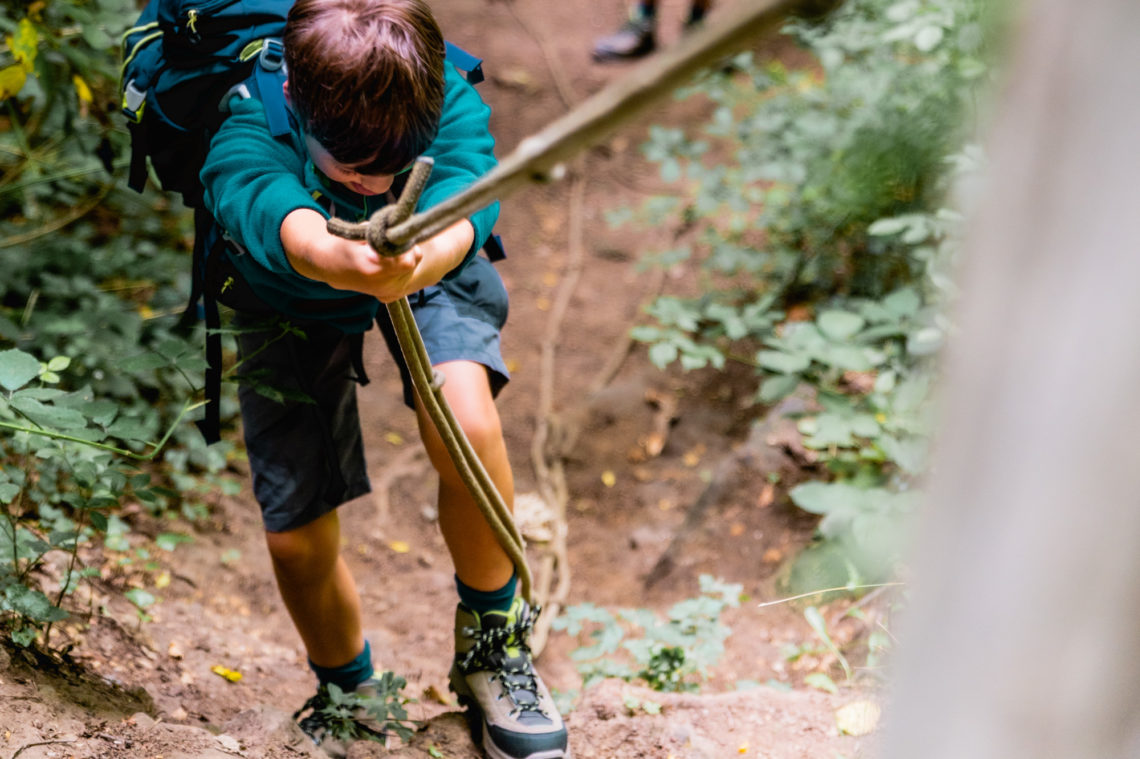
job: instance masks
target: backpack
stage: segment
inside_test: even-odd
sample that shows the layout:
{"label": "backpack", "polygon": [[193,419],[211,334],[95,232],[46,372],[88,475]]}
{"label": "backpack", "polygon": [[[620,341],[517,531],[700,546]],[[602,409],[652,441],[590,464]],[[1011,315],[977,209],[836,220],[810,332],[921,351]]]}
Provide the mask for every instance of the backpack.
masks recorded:
{"label": "backpack", "polygon": [[[120,84],[121,108],[130,132],[131,155],[128,186],[141,193],[148,177],[148,160],[163,190],[180,193],[185,205],[194,210],[195,232],[192,289],[179,327],[186,329],[203,315],[206,322],[206,417],[196,423],[209,445],[220,439],[219,407],[221,368],[220,318],[215,297],[206,286],[209,267],[218,260],[226,242],[215,221],[203,206],[203,191],[199,176],[212,136],[226,117],[231,96],[257,97],[264,104],[270,131],[275,138],[290,133],[290,117],[281,86],[285,80],[283,37],[287,15],[294,0],[149,0],[135,23],[123,36]],[[480,59],[447,42],[445,57],[475,85],[484,79]],[[488,242],[488,252],[494,259],[503,257],[497,236]]]}

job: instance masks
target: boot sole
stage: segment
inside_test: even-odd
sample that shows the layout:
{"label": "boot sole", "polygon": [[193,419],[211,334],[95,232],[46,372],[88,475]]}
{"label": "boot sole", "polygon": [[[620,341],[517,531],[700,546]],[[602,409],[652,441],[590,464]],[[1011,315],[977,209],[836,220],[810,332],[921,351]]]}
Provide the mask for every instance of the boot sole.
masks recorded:
{"label": "boot sole", "polygon": [[452,686],[451,691],[456,692],[458,704],[464,709],[463,714],[474,743],[483,749],[489,759],[573,759],[569,746],[565,750],[555,749],[532,753],[524,757],[518,757],[505,753],[494,742],[490,735],[486,722],[483,717],[483,712],[474,698],[469,696],[460,694]]}

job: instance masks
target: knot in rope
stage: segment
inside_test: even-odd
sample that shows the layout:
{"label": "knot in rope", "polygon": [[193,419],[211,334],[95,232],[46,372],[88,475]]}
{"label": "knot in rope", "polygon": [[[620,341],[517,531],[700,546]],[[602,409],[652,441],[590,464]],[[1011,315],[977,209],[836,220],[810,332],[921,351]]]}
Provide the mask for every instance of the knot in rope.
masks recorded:
{"label": "knot in rope", "polygon": [[387,234],[388,229],[400,220],[395,218],[398,207],[389,204],[377,210],[369,219],[365,234],[365,238],[371,247],[381,255],[387,256],[394,255],[400,252],[397,246],[393,245],[388,239]]}

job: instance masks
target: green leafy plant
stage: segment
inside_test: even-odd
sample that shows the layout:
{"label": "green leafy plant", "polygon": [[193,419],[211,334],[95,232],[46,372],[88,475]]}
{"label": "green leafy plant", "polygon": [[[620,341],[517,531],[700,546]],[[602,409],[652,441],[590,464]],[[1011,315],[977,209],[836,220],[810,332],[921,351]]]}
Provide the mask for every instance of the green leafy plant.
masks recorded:
{"label": "green leafy plant", "polygon": [[790,491],[795,504],[822,517],[818,544],[807,551],[789,578],[798,589],[882,579],[896,567],[898,542],[925,468],[932,361],[951,329],[944,312],[953,291],[950,276],[962,218],[947,206],[948,189],[965,173],[976,171],[982,160],[972,143],[974,102],[987,80],[988,23],[981,0],[850,0],[822,21],[796,21],[784,30],[815,56],[813,65],[791,70],[777,62],[759,63],[751,53],[738,56],[730,66],[707,74],[681,94],[708,100],[712,115],[698,130],[652,128],[643,153],[660,166],[662,179],[687,189],[611,215],[611,222],[662,224],[671,219],[684,231],[681,244],[646,256],[645,266],[688,267],[697,276],[699,296],[664,295],[647,309],[652,322],[634,329],[633,338],[648,344],[649,359],[662,368],[677,361],[683,369],[721,368],[733,360],[756,368],[755,403],[760,414],[795,392],[807,402],[797,421],[806,446],[820,466],[822,477]]}
{"label": "green leafy plant", "polygon": [[589,603],[569,607],[553,624],[553,628],[575,636],[585,634],[595,643],[575,650],[572,654],[586,687],[603,678],[614,677],[629,681],[641,680],[654,690],[672,692],[697,690],[698,681],[724,653],[724,641],[732,631],[719,620],[725,608],[738,606],[742,586],[723,582],[704,574],[700,579],[701,596],[674,604],[664,620],[647,609],[621,609],[616,613]]}
{"label": "green leafy plant", "polygon": [[[29,3],[0,2],[0,290],[0,502],[0,623],[19,643],[47,642],[80,578],[100,570],[82,566],[80,551],[105,540],[122,563],[151,564],[128,545],[129,521],[118,517],[121,504],[135,501],[156,517],[204,521],[216,492],[234,493],[237,484],[224,473],[236,451],[230,442],[207,447],[196,430],[183,422],[200,398],[204,363],[200,325],[184,333],[177,324],[190,288],[191,215],[151,187],[141,196],[126,188],[127,132],[117,116],[118,39],[139,13],[135,0],[39,0]],[[222,420],[236,417],[236,399],[228,391],[222,398]],[[147,590],[138,587],[133,599],[141,620],[147,616]]]}
{"label": "green leafy plant", "polygon": [[[411,739],[417,724],[409,719],[405,706],[410,701],[402,693],[406,680],[389,672],[385,672],[370,685],[376,692],[366,695],[356,692],[346,692],[333,683],[322,686],[326,696],[325,703],[318,709],[320,721],[327,726],[330,736],[338,741],[370,740],[381,741],[390,732],[406,741]],[[378,726],[378,732],[367,728],[358,720],[362,714],[375,721]]]}
{"label": "green leafy plant", "polygon": [[[44,363],[20,349],[0,350],[0,428],[11,433],[0,446],[7,454],[0,475],[0,620],[9,622],[11,639],[25,647],[40,638],[49,645],[52,625],[68,616],[64,600],[75,591],[80,580],[92,574],[79,557],[82,546],[101,536],[109,550],[128,550],[125,522],[113,512],[127,495],[144,501],[152,497],[151,477],[138,467],[159,452],[162,442],[151,444],[150,453],[136,454],[124,446],[131,442],[140,443],[145,430],[115,404],[95,399],[88,390],[67,392],[57,386],[70,363],[53,358]],[[138,610],[140,622],[147,618],[146,609],[156,601],[151,593],[136,587],[124,595]],[[172,550],[184,537],[164,532],[156,543],[162,550]],[[49,577],[58,576],[57,587],[48,587]]]}

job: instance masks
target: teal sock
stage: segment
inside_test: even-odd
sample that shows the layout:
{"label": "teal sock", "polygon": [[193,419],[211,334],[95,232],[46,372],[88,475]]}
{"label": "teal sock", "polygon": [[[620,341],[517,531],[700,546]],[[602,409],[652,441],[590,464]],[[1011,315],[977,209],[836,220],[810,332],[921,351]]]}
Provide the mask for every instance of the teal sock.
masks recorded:
{"label": "teal sock", "polygon": [[640,2],[635,5],[632,16],[636,19],[647,19],[651,20],[655,18],[656,8],[656,0],[650,2]]}
{"label": "teal sock", "polygon": [[517,573],[513,573],[511,577],[506,584],[497,590],[487,591],[477,590],[466,585],[456,575],[455,580],[457,589],[461,602],[471,610],[480,613],[491,611],[509,611],[514,598],[517,582]]}
{"label": "teal sock", "polygon": [[346,692],[352,691],[359,685],[373,676],[374,672],[369,642],[366,640],[362,652],[346,664],[335,667],[324,667],[317,665],[310,660],[308,665],[317,676],[320,684],[325,685],[331,683],[336,685]]}

